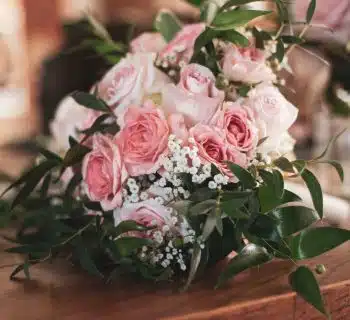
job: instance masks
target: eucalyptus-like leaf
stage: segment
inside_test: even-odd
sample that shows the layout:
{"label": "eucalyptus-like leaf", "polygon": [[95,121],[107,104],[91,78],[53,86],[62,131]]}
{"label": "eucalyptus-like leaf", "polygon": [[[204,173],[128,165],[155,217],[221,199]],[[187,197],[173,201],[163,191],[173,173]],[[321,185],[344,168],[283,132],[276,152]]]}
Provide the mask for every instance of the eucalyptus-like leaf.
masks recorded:
{"label": "eucalyptus-like leaf", "polygon": [[271,11],[252,10],[242,9],[233,10],[222,12],[217,14],[210,27],[215,30],[222,31],[226,31],[234,29],[238,27],[246,25],[249,22],[254,19],[271,13]]}
{"label": "eucalyptus-like leaf", "polygon": [[80,236],[78,236],[72,242],[73,247],[74,245],[75,252],[79,260],[79,262],[82,268],[86,270],[89,274],[97,276],[103,278],[102,274],[98,269],[94,261],[91,256],[91,255]]}
{"label": "eucalyptus-like leaf", "polygon": [[20,186],[26,182],[34,179],[37,180],[39,179],[38,183],[40,180],[46,173],[57,165],[56,161],[49,160],[43,162],[31,169],[26,173],[24,174],[17,180],[4,190],[0,197],[1,198],[10,190],[12,189]]}
{"label": "eucalyptus-like leaf", "polygon": [[263,50],[265,47],[265,41],[271,40],[272,38],[272,37],[268,32],[261,30],[259,30],[255,27],[253,27],[252,32],[255,39],[256,44],[256,47]]}
{"label": "eucalyptus-like leaf", "polygon": [[85,130],[84,130],[80,132],[86,135],[89,136],[97,132],[101,132],[103,130],[104,126],[103,123],[111,116],[108,114],[103,114],[97,118],[94,122],[91,127]]}
{"label": "eucalyptus-like leaf", "polygon": [[245,197],[231,199],[226,201],[222,201],[220,204],[221,209],[222,209],[227,216],[232,217],[237,216],[235,217],[240,217],[244,219],[245,219],[250,216],[248,216],[242,212],[237,209],[239,209],[243,207],[245,203],[247,203],[249,197],[245,195]]}
{"label": "eucalyptus-like leaf", "polygon": [[189,210],[192,215],[197,215],[206,214],[214,208],[216,207],[217,203],[218,202],[214,199],[210,199],[202,202],[198,203],[190,208],[190,210]]}
{"label": "eucalyptus-like leaf", "polygon": [[162,34],[163,38],[169,43],[182,28],[182,24],[181,23],[174,14],[169,11],[165,10],[161,10],[158,14],[155,19],[155,21],[154,26],[157,31]]}
{"label": "eucalyptus-like leaf", "polygon": [[221,274],[218,280],[216,287],[217,288],[223,285],[226,281],[240,273],[246,270],[265,263],[271,260],[272,257],[267,251],[264,247],[261,247],[254,244],[249,244],[243,248],[229,263],[226,269]]}
{"label": "eucalyptus-like leaf", "polygon": [[201,261],[202,251],[199,244],[197,242],[194,246],[194,247],[191,258],[190,268],[187,280],[183,290],[186,291],[189,287],[195,278],[195,277]]}
{"label": "eucalyptus-like leaf", "polygon": [[215,190],[210,189],[206,187],[198,189],[191,195],[191,196],[189,200],[195,202],[201,202],[210,199],[216,198],[217,196],[217,191]]}
{"label": "eucalyptus-like leaf", "polygon": [[217,222],[217,214],[215,208],[208,213],[202,232],[202,235],[201,235],[204,241],[206,241],[215,229]]}
{"label": "eucalyptus-like leaf", "polygon": [[311,0],[307,10],[306,18],[306,22],[309,23],[310,23],[313,17],[316,7],[316,0]]}
{"label": "eucalyptus-like leaf", "polygon": [[239,86],[237,90],[238,94],[242,97],[247,97],[249,92],[252,88],[250,85],[242,85],[240,86]]}
{"label": "eucalyptus-like leaf", "polygon": [[252,176],[250,172],[236,164],[232,163],[228,163],[228,166],[230,170],[239,180],[244,187],[244,188],[249,189],[253,188],[256,184],[255,178]]}
{"label": "eucalyptus-like leaf", "polygon": [[348,230],[331,227],[323,227],[319,228],[313,228],[303,231],[299,234],[290,239],[290,247],[292,251],[292,258],[299,260],[307,259],[315,257],[327,252],[350,240],[350,231]]}
{"label": "eucalyptus-like leaf", "polygon": [[71,95],[74,100],[79,104],[87,108],[99,111],[110,113],[111,111],[104,101],[96,97],[95,95],[79,91],[74,91]]}
{"label": "eucalyptus-like leaf", "polygon": [[289,282],[294,291],[306,301],[315,307],[319,311],[325,315],[327,315],[325,308],[324,303],[318,283],[312,271],[308,267],[304,266],[299,266],[294,272],[290,274]]}
{"label": "eucalyptus-like leaf", "polygon": [[65,167],[69,167],[81,162],[87,153],[88,154],[91,150],[91,149],[81,144],[76,144],[78,145],[75,145],[67,151],[63,160],[63,163]]}
{"label": "eucalyptus-like leaf", "polygon": [[334,167],[338,174],[341,181],[342,182],[344,182],[344,170],[342,166],[338,161],[330,160],[326,160],[322,161],[316,161],[316,163],[321,164],[328,164]]}

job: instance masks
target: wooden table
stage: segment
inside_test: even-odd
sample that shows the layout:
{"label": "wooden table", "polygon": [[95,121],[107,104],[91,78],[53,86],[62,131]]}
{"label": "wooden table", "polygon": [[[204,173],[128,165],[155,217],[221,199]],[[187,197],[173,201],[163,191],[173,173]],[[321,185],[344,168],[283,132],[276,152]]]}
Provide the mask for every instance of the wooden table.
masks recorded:
{"label": "wooden table", "polygon": [[[228,283],[227,287],[217,290],[212,289],[219,270],[215,270],[192,286],[188,292],[180,293],[168,286],[133,282],[128,280],[110,285],[106,285],[76,270],[64,263],[60,265],[44,265],[32,269],[32,280],[12,282],[8,280],[12,267],[4,267],[0,269],[0,281],[1,291],[0,304],[1,320],[81,320],[150,319],[166,319],[179,320],[200,319],[281,320],[313,320],[324,319],[319,313],[296,296],[288,287],[286,273],[294,267],[289,262],[276,261],[259,268],[243,273]],[[350,242],[327,254],[312,261],[311,266],[320,263],[326,263],[327,271],[320,279],[329,309],[333,316],[333,320],[350,320]],[[19,262],[19,257],[0,253],[0,265],[7,265]],[[0,249],[4,248],[5,244],[0,244]]]}

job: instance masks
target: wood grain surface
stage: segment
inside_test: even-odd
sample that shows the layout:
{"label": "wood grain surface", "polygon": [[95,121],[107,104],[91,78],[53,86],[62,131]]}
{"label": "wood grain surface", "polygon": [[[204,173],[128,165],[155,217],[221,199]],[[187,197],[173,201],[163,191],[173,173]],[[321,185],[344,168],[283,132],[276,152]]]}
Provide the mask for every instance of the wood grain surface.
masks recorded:
{"label": "wood grain surface", "polygon": [[[285,261],[275,261],[261,267],[242,273],[221,289],[213,290],[216,278],[222,266],[212,270],[190,288],[189,292],[181,293],[172,285],[153,284],[125,279],[118,283],[107,285],[73,268],[65,261],[52,265],[48,264],[32,268],[32,280],[10,282],[8,277],[12,269],[11,265],[21,261],[20,257],[6,254],[2,252],[6,245],[0,243],[0,265],[0,284],[1,288],[0,299],[1,320],[76,320],[153,319],[168,319],[175,320],[200,319],[281,320],[321,320],[325,318],[295,295],[288,286],[287,273],[293,269],[293,264]],[[318,263],[325,263],[328,272],[319,277],[325,297],[327,306],[331,312],[334,320],[350,320],[350,242],[307,264],[313,267]]]}

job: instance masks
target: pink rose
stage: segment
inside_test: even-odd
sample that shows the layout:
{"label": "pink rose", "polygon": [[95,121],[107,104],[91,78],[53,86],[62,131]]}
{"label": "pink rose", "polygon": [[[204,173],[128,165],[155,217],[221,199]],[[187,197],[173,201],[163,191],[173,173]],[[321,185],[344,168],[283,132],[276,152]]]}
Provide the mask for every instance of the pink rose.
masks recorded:
{"label": "pink rose", "polygon": [[50,124],[50,130],[56,144],[56,148],[60,150],[57,151],[65,151],[69,149],[69,135],[76,139],[79,139],[79,130],[85,130],[85,121],[88,116],[89,118],[89,109],[86,108],[77,103],[72,97],[68,96],[61,101],[57,109],[54,119]]}
{"label": "pink rose", "polygon": [[127,174],[119,148],[111,139],[101,134],[97,134],[93,136],[93,150],[85,156],[82,168],[83,179],[87,195],[91,200],[100,202],[104,211],[112,210],[122,205],[122,188],[123,184],[127,178]]}
{"label": "pink rose", "polygon": [[203,66],[195,64],[190,64],[182,69],[180,81],[177,86],[170,84],[165,86],[162,97],[162,106],[167,114],[179,113],[184,115],[185,122],[188,127],[198,123],[203,123],[208,124],[218,110],[219,110],[224,99],[224,92],[219,90],[215,86],[215,77],[209,69]]}
{"label": "pink rose", "polygon": [[123,126],[116,138],[122,152],[128,173],[132,176],[154,173],[158,168],[158,163],[162,154],[163,154],[167,151],[168,137],[170,133],[170,130],[164,114],[154,105],[148,103],[142,107],[130,107],[127,109],[123,119]]}
{"label": "pink rose", "polygon": [[226,135],[227,142],[231,145],[235,147],[240,151],[246,153],[250,152],[256,147],[258,140],[258,131],[249,115],[247,108],[244,107],[236,103],[227,103],[223,118],[223,127],[225,131]]}
{"label": "pink rose", "polygon": [[265,152],[274,151],[277,147],[279,145],[282,134],[286,132],[296,120],[299,111],[288,101],[285,98],[276,87],[270,85],[260,84],[250,91],[247,98],[244,103],[248,107],[253,111],[256,125],[259,129],[259,139],[266,137],[268,138],[259,148],[260,152]]}
{"label": "pink rose", "polygon": [[205,27],[205,23],[200,23],[196,24],[191,24],[184,26],[159,54],[159,61],[167,61],[171,66],[178,65],[183,63],[188,64],[193,54],[195,41],[200,34],[204,31]]}
{"label": "pink rose", "polygon": [[236,148],[226,143],[225,138],[222,132],[219,128],[211,127],[202,124],[198,124],[190,129],[190,137],[193,138],[198,149],[198,154],[204,164],[207,163],[213,163],[224,175],[232,176],[232,174],[229,170],[226,163],[227,161],[232,162],[246,168],[247,162],[247,158],[245,154],[241,152]]}
{"label": "pink rose", "polygon": [[166,45],[166,43],[163,37],[160,33],[150,32],[145,32],[138,36],[138,37],[131,41],[130,45],[132,54],[133,53],[138,53],[142,52],[147,53],[157,53],[161,51]]}
{"label": "pink rose", "polygon": [[116,226],[123,221],[130,220],[134,221],[146,227],[156,226],[157,228],[161,228],[166,224],[171,224],[171,216],[167,208],[161,205],[157,202],[153,200],[148,200],[143,202],[126,204],[122,207],[115,210],[114,215],[115,224]]}
{"label": "pink rose", "polygon": [[152,237],[152,232],[162,229],[163,226],[167,225],[169,228],[169,230],[173,235],[184,236],[185,230],[189,228],[189,226],[186,220],[182,218],[181,224],[178,224],[172,220],[172,216],[168,208],[160,204],[156,201],[152,199],[137,203],[124,204],[122,208],[117,208],[114,212],[114,222],[116,226],[123,221],[131,220],[136,222],[147,227],[155,227],[149,235],[144,232],[133,232],[129,233],[130,236],[141,237]]}
{"label": "pink rose", "polygon": [[115,114],[122,114],[130,104],[140,104],[148,94],[159,93],[164,84],[170,82],[170,79],[163,73],[154,66],[154,60],[155,54],[147,53],[138,53],[136,54],[130,54],[111,69],[107,73],[98,85],[98,92],[100,97],[110,106],[115,108]]}
{"label": "pink rose", "polygon": [[271,69],[266,65],[266,60],[263,51],[258,49],[253,46],[243,48],[232,45],[227,50],[222,61],[222,69],[224,74],[229,80],[233,81],[237,81],[247,83],[256,83],[269,81],[273,81],[275,78],[275,76]]}

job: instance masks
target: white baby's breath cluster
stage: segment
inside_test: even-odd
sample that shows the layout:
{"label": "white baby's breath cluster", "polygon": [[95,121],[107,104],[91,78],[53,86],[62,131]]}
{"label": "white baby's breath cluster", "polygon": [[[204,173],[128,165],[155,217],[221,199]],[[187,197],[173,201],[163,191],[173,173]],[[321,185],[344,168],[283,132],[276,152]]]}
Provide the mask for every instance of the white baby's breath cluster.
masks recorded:
{"label": "white baby's breath cluster", "polygon": [[176,268],[184,271],[188,268],[186,264],[188,261],[189,253],[195,241],[195,232],[183,217],[179,215],[175,210],[169,207],[168,209],[171,216],[170,220],[165,224],[158,228],[157,228],[155,220],[154,223],[156,228],[146,232],[147,237],[153,240],[154,245],[150,246],[144,246],[139,254],[139,257],[142,261],[147,262],[154,266],[158,265],[164,268],[170,268],[173,270]]}

